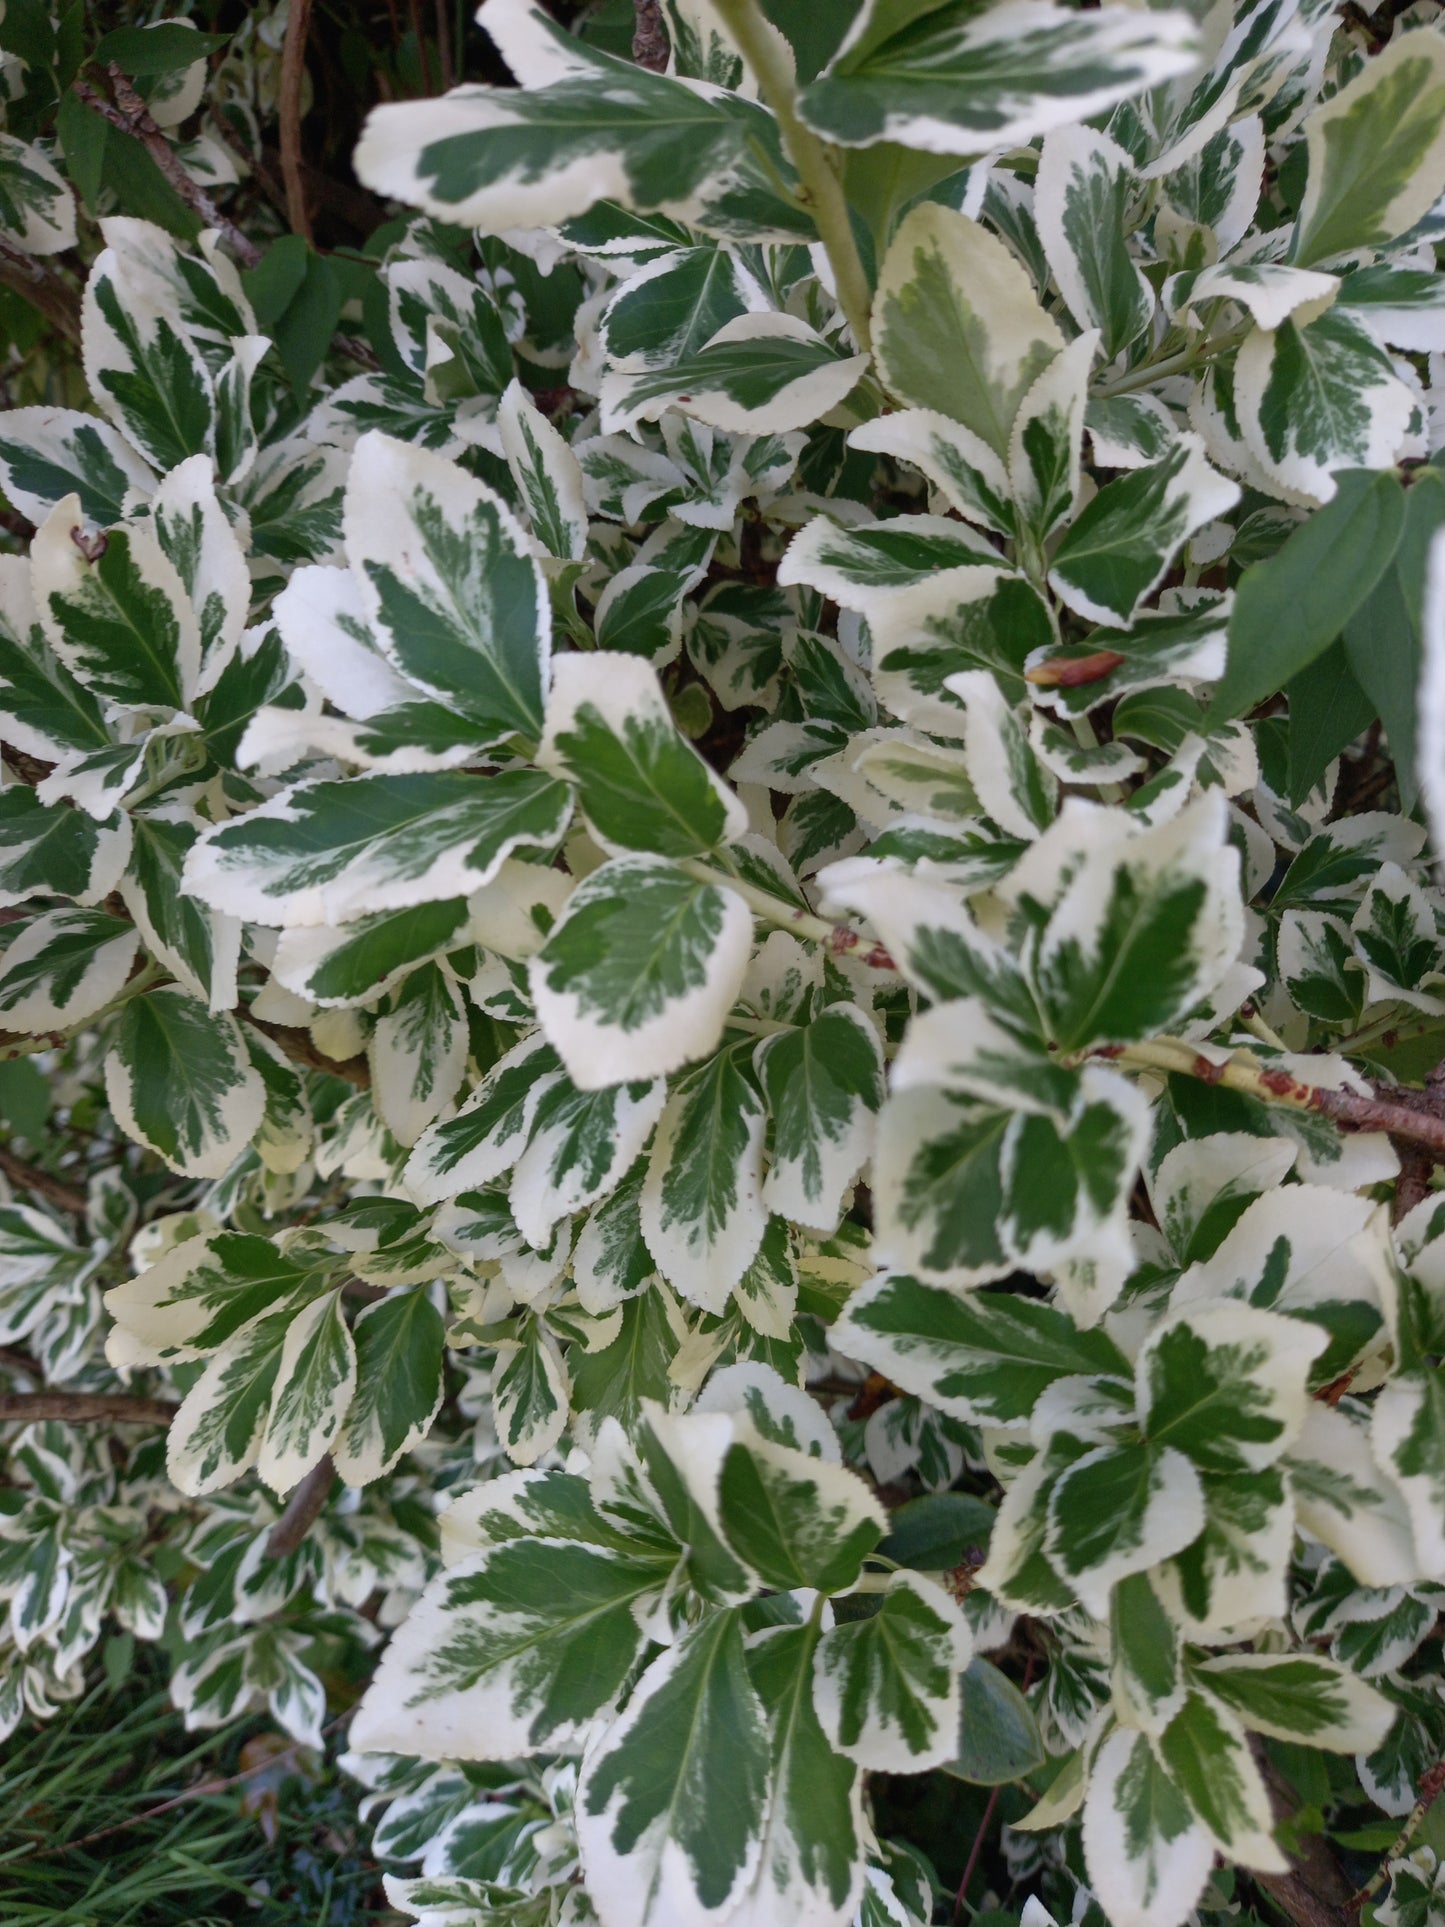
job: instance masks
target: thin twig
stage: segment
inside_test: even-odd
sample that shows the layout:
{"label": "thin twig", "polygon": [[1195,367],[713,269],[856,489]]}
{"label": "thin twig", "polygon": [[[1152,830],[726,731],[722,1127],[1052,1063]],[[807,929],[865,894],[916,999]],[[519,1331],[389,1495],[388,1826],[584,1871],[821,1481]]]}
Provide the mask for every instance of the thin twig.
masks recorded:
{"label": "thin twig", "polygon": [[[216,1796],[264,1772],[273,1771],[283,1754],[271,1755],[229,1776],[207,1779],[166,1801],[138,1813],[123,1821],[73,1840],[65,1840],[36,1848],[19,1857],[19,1861],[28,1861],[60,1852],[70,1853],[148,1822],[192,1800]],[[350,1720],[354,1709],[349,1708],[328,1722],[321,1730],[324,1736]],[[288,1752],[303,1750],[297,1742]]]}
{"label": "thin twig", "polygon": [[284,1558],[295,1552],[304,1540],[311,1526],[324,1509],[337,1475],[331,1455],[326,1453],[293,1490],[281,1516],[265,1541],[265,1556],[270,1559]]}
{"label": "thin twig", "polygon": [[305,71],[305,56],[312,0],[290,0],[283,45],[278,102],[281,168],[285,188],[287,215],[292,231],[310,244],[313,238],[307,209],[303,182],[300,131],[302,89]]}
{"label": "thin twig", "polygon": [[450,0],[435,0],[438,54],[442,91],[449,91],[456,82],[452,59],[450,29],[448,14]]}
{"label": "thin twig", "polygon": [[1396,1838],[1387,1849],[1371,1879],[1351,1897],[1347,1904],[1352,1911],[1358,1911],[1380,1892],[1389,1877],[1390,1862],[1403,1857],[1420,1826],[1445,1787],[1445,1759],[1426,1770],[1419,1782],[1419,1796]]}
{"label": "thin twig", "polygon": [[338,1077],[362,1089],[369,1088],[371,1080],[369,1066],[365,1057],[360,1055],[345,1061],[334,1060],[319,1050],[307,1030],[273,1023],[255,1017],[246,1005],[240,1004],[236,1012],[274,1043],[292,1061],[306,1068]]}
{"label": "thin twig", "polygon": [[409,0],[409,12],[413,36],[416,41],[419,73],[424,94],[433,95],[434,87],[429,50],[421,24],[419,0]]}
{"label": "thin twig", "polygon": [[260,249],[215,204],[207,192],[188,174],[162,130],[157,126],[143,100],[119,66],[112,62],[108,69],[115,95],[114,106],[84,81],[76,80],[73,90],[81,101],[117,128],[140,142],[174,191],[208,228],[216,229],[239,262],[249,269],[260,260]]}
{"label": "thin twig", "polygon": [[956,1892],[951,1918],[952,1927],[956,1927],[964,1906],[966,1890],[972,1878],[980,1857],[985,1839],[1001,1790],[996,1784],[991,1791],[973,1841],[963,1874]]}
{"label": "thin twig", "polygon": [[0,238],[0,285],[18,294],[39,312],[71,343],[78,344],[81,338],[80,293],[53,269]]}
{"label": "thin twig", "polygon": [[0,1422],[25,1422],[52,1420],[77,1423],[107,1422],[169,1425],[180,1407],[172,1401],[113,1394],[40,1392],[0,1395]]}
{"label": "thin twig", "polygon": [[83,1216],[89,1207],[84,1193],[21,1158],[7,1147],[0,1145],[0,1169],[11,1181],[22,1185],[58,1208],[74,1215]]}

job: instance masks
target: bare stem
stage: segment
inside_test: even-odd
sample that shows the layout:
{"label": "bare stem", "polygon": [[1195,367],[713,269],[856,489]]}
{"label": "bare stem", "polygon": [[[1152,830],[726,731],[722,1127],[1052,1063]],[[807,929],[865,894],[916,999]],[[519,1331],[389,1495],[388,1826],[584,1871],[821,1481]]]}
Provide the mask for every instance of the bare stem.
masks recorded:
{"label": "bare stem", "polygon": [[0,1145],[0,1170],[13,1182],[19,1184],[60,1209],[77,1216],[83,1216],[87,1209],[87,1199],[83,1192],[40,1168],[27,1162],[7,1147]]}
{"label": "bare stem", "polygon": [[1429,1151],[1437,1162],[1445,1161],[1445,1117],[1414,1107],[1405,1094],[1389,1098],[1311,1085],[1284,1070],[1264,1066],[1249,1052],[1236,1052],[1221,1064],[1183,1039],[1161,1038],[1098,1052],[1126,1067],[1180,1074],[1237,1091],[1268,1103],[1321,1113],[1346,1128],[1385,1133]]}
{"label": "bare stem", "polygon": [[78,345],[81,333],[79,291],[51,267],[0,239],[0,285],[10,289],[38,310],[65,339]]}
{"label": "bare stem", "polygon": [[50,1420],[81,1423],[133,1423],[168,1426],[179,1408],[172,1401],[113,1394],[38,1392],[0,1395],[0,1422],[32,1422]]}
{"label": "bare stem", "polygon": [[298,1549],[310,1528],[324,1508],[337,1475],[331,1456],[326,1453],[292,1491],[285,1509],[266,1540],[265,1553],[270,1560],[286,1557]]}
{"label": "bare stem", "polygon": [[790,932],[804,940],[824,945],[832,955],[856,954],[860,961],[876,969],[895,970],[897,966],[887,950],[850,925],[835,923],[793,906],[740,878],[719,872],[702,861],[688,859],[677,866],[695,879],[729,890],[743,899],[756,916]]}
{"label": "bare stem", "polygon": [[154,122],[145,103],[121,69],[113,62],[108,69],[117,102],[114,107],[84,81],[75,81],[73,89],[82,102],[113,125],[140,142],[172,188],[209,228],[218,230],[242,266],[253,267],[260,259],[260,250],[228,217],[221,213],[204,189],[188,174],[161,129]]}
{"label": "bare stem", "polygon": [[842,184],[829,149],[806,127],[797,113],[795,78],[785,43],[764,17],[757,0],[716,0],[717,10],[758,82],[763,99],[776,117],[783,144],[799,175],[806,199],[833,271],[840,305],[860,352],[871,353],[871,293],[855,240]]}
{"label": "bare stem", "polygon": [[300,131],[302,87],[305,69],[305,55],[311,10],[311,0],[290,0],[283,46],[278,105],[280,136],[281,169],[284,182],[288,220],[293,231],[309,244],[312,236],[303,183]]}

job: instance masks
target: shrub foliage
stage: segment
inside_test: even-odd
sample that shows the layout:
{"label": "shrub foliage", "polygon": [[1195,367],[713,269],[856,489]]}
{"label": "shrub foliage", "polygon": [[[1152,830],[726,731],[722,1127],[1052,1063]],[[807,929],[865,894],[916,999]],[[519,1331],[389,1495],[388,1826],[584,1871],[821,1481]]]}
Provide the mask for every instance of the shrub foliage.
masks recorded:
{"label": "shrub foliage", "polygon": [[[0,233],[6,287],[53,324],[45,367],[19,342],[0,450],[12,551],[0,557],[0,1001],[11,1195],[0,1207],[0,1317],[10,1475],[0,1499],[0,1720],[51,1712],[109,1628],[167,1642],[175,1703],[197,1728],[257,1706],[310,1746],[363,1688],[347,1738],[398,1906],[430,1927],[919,1927],[951,1909],[1154,1927],[1248,1911],[1419,1927],[1445,1918],[1428,1808],[1445,1734],[1437,1626],[1445,1589],[1445,1119],[1445,915],[1426,827],[1445,828],[1445,33],[1433,3],[1373,21],[1308,0],[1165,11],[1020,0],[679,0],[597,12],[563,23],[529,0],[486,0],[491,81],[375,109],[354,156],[363,187],[400,210],[359,250],[318,252],[259,202],[282,22],[258,11],[232,41],[174,20],[85,41],[74,11],[6,11]],[[918,1820],[928,1785],[975,1843]]]}

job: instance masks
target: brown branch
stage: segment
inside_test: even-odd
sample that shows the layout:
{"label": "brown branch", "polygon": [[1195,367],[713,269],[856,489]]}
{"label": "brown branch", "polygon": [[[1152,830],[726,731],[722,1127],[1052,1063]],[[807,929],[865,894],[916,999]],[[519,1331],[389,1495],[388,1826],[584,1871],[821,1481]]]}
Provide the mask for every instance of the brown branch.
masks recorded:
{"label": "brown branch", "polygon": [[218,208],[207,193],[187,172],[161,129],[155,124],[146,105],[120,67],[112,62],[108,69],[115,95],[114,106],[86,82],[78,80],[73,83],[74,92],[85,105],[142,145],[172,189],[208,228],[216,229],[244,267],[254,267],[260,259],[260,249]]}
{"label": "brown branch", "polygon": [[300,132],[302,88],[305,74],[305,59],[312,0],[290,0],[283,45],[278,103],[281,170],[285,188],[287,215],[292,230],[310,245],[312,236],[303,182]]}
{"label": "brown branch", "polygon": [[325,1454],[293,1490],[284,1511],[265,1541],[265,1557],[272,1559],[284,1558],[296,1551],[325,1506],[337,1474],[330,1454]]}
{"label": "brown branch", "polygon": [[655,72],[665,72],[668,63],[669,47],[661,16],[660,0],[634,0],[636,25],[632,45],[633,58],[638,65]]}
{"label": "brown branch", "polygon": [[21,1158],[7,1147],[0,1145],[0,1171],[13,1182],[20,1184],[58,1208],[76,1216],[83,1216],[89,1207],[84,1193]]}
{"label": "brown branch", "polygon": [[55,270],[0,238],[0,284],[17,294],[40,312],[66,340],[78,345],[81,338],[81,294]]}
{"label": "brown branch", "polygon": [[296,1027],[279,1025],[258,1018],[243,1004],[238,1007],[238,1013],[275,1044],[292,1061],[306,1068],[341,1078],[361,1089],[369,1089],[371,1080],[369,1066],[365,1057],[360,1055],[343,1062],[330,1058],[320,1051],[307,1031]]}
{"label": "brown branch", "polygon": [[1390,1845],[1371,1879],[1349,1898],[1348,1906],[1353,1911],[1358,1911],[1379,1893],[1388,1880],[1390,1863],[1405,1855],[1416,1832],[1445,1787],[1445,1760],[1437,1762],[1422,1775],[1418,1784],[1418,1798],[1395,1840]]}
{"label": "brown branch", "polygon": [[441,74],[441,86],[443,91],[449,91],[456,82],[452,56],[450,26],[448,15],[450,0],[435,0],[438,58]]}
{"label": "brown branch", "polygon": [[[1307,1833],[1296,1836],[1289,1871],[1279,1874],[1251,1871],[1250,1878],[1297,1927],[1349,1927],[1350,1885],[1321,1834]],[[1276,1824],[1289,1819],[1298,1811],[1299,1801],[1295,1790],[1275,1766],[1259,1738],[1251,1737],[1251,1750],[1268,1790]]]}
{"label": "brown branch", "polygon": [[101,1422],[169,1425],[179,1408],[173,1401],[111,1394],[40,1392],[36,1393],[0,1395],[0,1422],[29,1422],[51,1420],[79,1423]]}

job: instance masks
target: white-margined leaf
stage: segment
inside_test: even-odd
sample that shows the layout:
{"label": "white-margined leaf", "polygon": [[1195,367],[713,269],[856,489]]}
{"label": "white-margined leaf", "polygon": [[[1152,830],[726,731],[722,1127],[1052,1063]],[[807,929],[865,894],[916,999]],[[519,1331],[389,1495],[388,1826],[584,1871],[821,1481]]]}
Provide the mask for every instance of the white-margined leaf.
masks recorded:
{"label": "white-margined leaf", "polygon": [[362,437],[356,447],[346,493],[345,540],[371,625],[390,660],[412,681],[499,740],[515,733],[534,740],[541,732],[550,650],[550,613],[545,584],[524,533],[499,497],[453,463],[375,431]]}
{"label": "white-margined leaf", "polygon": [[236,1001],[236,976],[241,940],[241,919],[196,901],[182,890],[183,865],[203,826],[188,811],[136,811],[129,817],[134,831],[130,861],[119,890],[148,948],[184,987],[218,1011],[232,1009]]}
{"label": "white-margined leaf", "polygon": [[343,1313],[340,1291],[331,1291],[315,1299],[290,1323],[279,1359],[269,1414],[256,1463],[259,1475],[276,1493],[288,1493],[330,1448],[339,1431],[356,1385],[357,1362],[354,1343]]}
{"label": "white-margined leaf", "polygon": [[540,1034],[533,1032],[498,1059],[455,1117],[431,1128],[419,1142],[406,1167],[405,1185],[419,1202],[428,1204],[488,1185],[514,1165],[528,1144],[538,1101],[551,1084],[563,1081],[557,1054]]}
{"label": "white-margined leaf", "polygon": [[206,833],[185,857],[184,888],[217,909],[275,925],[345,924],[371,913],[463,897],[494,878],[506,858],[518,848],[545,848],[560,840],[570,815],[571,794],[567,786],[533,770],[511,770],[487,776],[440,772],[301,783],[282,791],[258,808]]}
{"label": "white-margined leaf", "polygon": [[570,1387],[567,1370],[555,1340],[540,1318],[526,1319],[518,1341],[499,1345],[493,1372],[492,1412],[499,1443],[514,1464],[528,1467],[557,1444],[568,1419]]}
{"label": "white-margined leaf", "polygon": [[967,1422],[1017,1429],[1026,1426],[1040,1396],[1058,1378],[1077,1373],[1127,1373],[1127,1362],[1104,1331],[1079,1330],[1063,1311],[1007,1292],[987,1290],[961,1294],[904,1275],[884,1274],[853,1295],[832,1334],[835,1347],[861,1359],[908,1392]]}
{"label": "white-margined leaf", "polygon": [[1146,1734],[1116,1726],[1095,1755],[1083,1811],[1084,1853],[1091,1886],[1117,1927],[1178,1927],[1201,1894],[1214,1860],[1214,1841],[1160,1762]]}
{"label": "white-margined leaf", "polygon": [[883,262],[874,303],[874,346],[881,377],[898,400],[942,413],[964,426],[1001,459],[1007,460],[1010,432],[1024,393],[1065,345],[1061,331],[1041,306],[1022,267],[1002,242],[974,221],[947,208],[925,202],[904,219]]}
{"label": "white-margined leaf", "polygon": [[1253,329],[1241,345],[1235,366],[1234,391],[1243,438],[1251,456],[1284,499],[1311,504],[1328,502],[1336,493],[1335,470],[1387,468],[1398,458],[1419,403],[1375,338],[1350,311],[1336,306],[1304,326],[1289,320],[1273,331]]}
{"label": "white-margined leaf", "polygon": [[740,837],[748,829],[745,810],[676,728],[654,669],[635,658],[580,653],[558,658],[548,705],[546,733],[538,756],[543,765],[575,784],[581,808],[598,843],[610,852],[637,851],[672,857],[694,857]]}
{"label": "white-margined leaf", "polygon": [[255,1316],[222,1343],[187,1394],[167,1433],[167,1471],[173,1483],[189,1496],[201,1496],[232,1482],[253,1466],[259,1454],[273,1390],[292,1316],[284,1311]]}
{"label": "white-margined leaf", "polygon": [[[113,240],[96,259],[86,284],[82,307],[84,370],[92,397],[143,456],[163,474],[195,454],[215,454],[216,395],[212,374],[165,283],[164,272],[135,273],[136,248],[118,247]],[[106,227],[123,233],[132,227],[158,237],[164,249],[174,244],[150,223],[111,221]]]}
{"label": "white-margined leaf", "polygon": [[110,530],[92,561],[73,538],[82,523],[78,496],[61,500],[36,536],[31,555],[32,585],[41,624],[56,656],[95,696],[130,708],[169,711],[187,708],[201,663],[199,628],[179,575],[150,532],[142,527]]}
{"label": "white-margined leaf", "polygon": [[653,420],[672,407],[700,421],[735,434],[782,433],[807,427],[840,405],[856,386],[868,365],[865,356],[843,354],[803,321],[786,313],[744,314],[724,324],[705,346],[683,360],[666,368],[612,371],[602,379],[602,429],[608,434]]}
{"label": "white-margined leaf", "polygon": [[281,1252],[271,1240],[249,1233],[222,1231],[184,1239],[136,1276],[110,1289],[106,1305],[138,1357],[154,1363],[166,1358],[195,1359],[217,1348],[243,1325],[266,1313],[298,1311],[326,1283],[326,1269],[316,1270]]}
{"label": "white-margined leaf", "polygon": [[1390,1702],[1352,1670],[1317,1654],[1234,1652],[1207,1658],[1193,1672],[1197,1689],[1228,1707],[1245,1727],[1281,1739],[1344,1753],[1374,1753],[1383,1743],[1397,1712]]}
{"label": "white-margined leaf", "polygon": [[554,425],[537,409],[519,382],[514,380],[504,393],[498,411],[498,424],[513,477],[527,509],[533,533],[548,555],[563,561],[581,559],[586,550],[587,516],[582,473],[575,454]]}
{"label": "white-margined leaf", "polygon": [[883,1057],[875,1030],[853,1006],[840,1004],[825,1009],[805,1025],[764,1040],[757,1054],[757,1070],[770,1113],[770,1163],[761,1198],[768,1209],[803,1225],[829,1233],[835,1228],[847,1189],[871,1154],[877,1114],[883,1098]]}
{"label": "white-margined leaf", "polygon": [[1227,512],[1240,499],[1238,485],[1217,473],[1204,459],[1204,447],[1196,435],[1182,434],[1161,461],[1133,470],[1101,489],[1065,533],[1052,558],[1048,582],[1072,611],[1096,622],[1129,625],[1140,602],[1159,586],[1182,544],[1199,529]]}
{"label": "white-margined leaf", "polygon": [[544,1031],[579,1089],[598,1089],[619,1081],[662,1075],[709,1053],[717,1043],[742,979],[752,935],[752,918],[742,900],[725,888],[691,877],[667,862],[646,856],[617,857],[578,885],[545,945],[529,965],[530,990]]}
{"label": "white-margined leaf", "polygon": [[213,1015],[203,1003],[177,989],[161,988],[131,999],[118,1020],[104,1068],[110,1106],[128,1134],[151,1149],[172,1169],[193,1177],[219,1178],[252,1139],[265,1112],[265,1084],[251,1062],[236,1021],[226,1015]]}
{"label": "white-margined leaf", "polygon": [[708,187],[737,163],[746,130],[711,89],[691,87],[617,59],[566,33],[526,0],[490,0],[485,26],[522,86],[517,90],[468,85],[438,100],[378,108],[370,115],[356,157],[357,174],[372,189],[422,207],[442,221],[502,233],[514,228],[561,223],[607,199],[629,207],[687,215],[705,198]]}
{"label": "white-margined leaf", "polygon": [[461,993],[449,971],[431,962],[412,972],[375,1023],[368,1045],[374,1103],[379,1117],[399,1144],[409,1148],[443,1111],[449,1110],[464,1078],[470,1037]]}
{"label": "white-margined leaf", "polygon": [[1307,180],[1294,241],[1294,259],[1305,264],[1380,245],[1405,232],[1424,216],[1445,189],[1445,46],[1434,32],[1417,38],[1401,32],[1375,57],[1363,63],[1353,79],[1313,110],[1304,127],[1309,156]]}
{"label": "white-margined leaf", "polygon": [[1200,1694],[1191,1693],[1157,1742],[1158,1754],[1174,1783],[1221,1850],[1241,1865],[1270,1873],[1284,1872],[1289,1864],[1273,1836],[1273,1814],[1266,1784],[1250,1750],[1246,1733],[1232,1714]]}
{"label": "white-margined leaf", "polygon": [[125,870],[132,837],[130,817],[121,811],[102,824],[65,802],[51,807],[41,804],[30,787],[14,784],[0,794],[0,906],[15,905],[37,895],[66,896],[85,906],[100,902],[116,887]]}
{"label": "white-margined leaf", "polygon": [[651,1548],[632,1545],[594,1524],[585,1537],[524,1536],[503,1540],[455,1564],[435,1579],[389,1644],[353,1723],[350,1743],[359,1751],[399,1752],[430,1759],[508,1758],[575,1743],[615,1701],[639,1656],[643,1636],[633,1610],[665,1585],[673,1560]]}
{"label": "white-margined leaf", "polygon": [[74,246],[76,238],[75,206],[68,185],[45,154],[35,144],[0,133],[0,230],[14,249],[29,255],[49,255]]}
{"label": "white-margined leaf", "polygon": [[[778,1916],[801,1924],[852,1918],[864,1874],[861,1776],[854,1763],[835,1753],[820,1725],[809,1691],[819,1633],[815,1627],[776,1627],[750,1640],[745,1657],[751,1681],[766,1712],[771,1756],[761,1847],[756,1869],[736,1919]],[[871,1927],[865,1905],[860,1919]]]}
{"label": "white-margined leaf", "polygon": [[[588,1890],[604,1927],[700,1927],[731,1910],[753,1877],[762,1853],[772,1749],[765,1707],[748,1675],[740,1622],[734,1611],[711,1614],[648,1667],[635,1689],[624,1714],[594,1741],[585,1756],[577,1797],[578,1833]],[[702,1785],[728,1788],[726,1802],[698,1798],[693,1789]]]}
{"label": "white-margined leaf", "polygon": [[730,1544],[765,1584],[786,1592],[805,1587],[829,1593],[846,1590],[856,1582],[864,1559],[885,1532],[888,1517],[856,1472],[794,1447],[759,1436],[741,1438],[726,1452],[719,1487],[719,1517]]}
{"label": "white-margined leaf", "polygon": [[1105,360],[1109,362],[1138,339],[1150,324],[1155,303],[1152,289],[1127,249],[1126,217],[1131,195],[1136,190],[1128,155],[1105,134],[1077,125],[1054,129],[1044,142],[1035,189],[1035,214],[1048,262],[1060,291],[1080,328],[1099,328]]}
{"label": "white-margined leaf", "polygon": [[1244,936],[1237,853],[1228,841],[1228,818],[1221,799],[1206,796],[1163,825],[1133,836],[1121,816],[1108,823],[1087,805],[1071,802],[1008,882],[1008,895],[1019,904],[1034,897],[1049,866],[1061,860],[1072,866],[1068,883],[1054,906],[1029,965],[1030,978],[1048,1036],[1063,1048],[1077,1048],[1092,1040],[1121,1042],[1167,1030],[1217,987],[1237,957]]}
{"label": "white-margined leaf", "polygon": [[199,633],[200,661],[192,692],[202,696],[214,688],[225,666],[239,647],[249,612],[251,590],[246,555],[217,497],[210,460],[198,454],[165,475],[150,504],[153,530],[163,552],[175,568],[192,607]]}
{"label": "white-margined leaf", "polygon": [[765,1109],[746,1066],[744,1046],[721,1051],[680,1085],[659,1120],[640,1200],[641,1230],[656,1267],[683,1297],[710,1313],[722,1314],[732,1292],[755,1257],[766,1230],[767,1214],[761,1199],[761,1167]]}
{"label": "white-margined leaf", "polygon": [[516,1165],[508,1197],[517,1226],[532,1245],[544,1248],[559,1220],[592,1205],[612,1191],[644,1148],[667,1100],[663,1080],[612,1085],[597,1091],[577,1091],[565,1077],[557,1077],[540,1089],[531,1119],[527,1144]]}
{"label": "white-margined leaf", "polygon": [[119,995],[130,973],[138,944],[133,926],[100,911],[72,909],[47,912],[24,925],[0,957],[0,1025],[12,1032],[40,1032],[79,1026]]}
{"label": "white-margined leaf", "polygon": [[878,1770],[908,1773],[923,1771],[952,1757],[957,1747],[961,1676],[972,1655],[972,1637],[962,1613],[944,1589],[903,1570],[891,1576],[877,1614],[833,1627],[820,1640],[814,1664],[814,1702],[820,1722],[831,1744],[847,1757]]}
{"label": "white-margined leaf", "polygon": [[320,925],[290,927],[282,931],[271,970],[275,980],[293,993],[323,1008],[365,1004],[384,994],[417,965],[467,941],[470,929],[467,900],[456,898],[418,904],[402,910],[378,912],[335,927]]}
{"label": "white-margined leaf", "polygon": [[1065,15],[1034,0],[1007,0],[980,13],[961,0],[928,0],[900,15],[876,0],[858,15],[841,48],[819,79],[803,90],[800,107],[810,126],[827,139],[848,147],[888,140],[931,153],[973,155],[1023,145],[1057,125],[1092,119],[1116,103],[1191,71],[1198,56],[1193,24],[1185,13],[1156,13],[1144,18],[1127,9],[1108,7],[1086,16]]}
{"label": "white-margined leaf", "polygon": [[157,477],[126,437],[110,424],[91,415],[52,406],[7,410],[0,417],[0,483],[11,502],[39,527],[60,500],[77,493],[85,520],[103,528],[121,521],[129,492],[150,495]]}
{"label": "white-margined leaf", "polygon": [[1050,1563],[1091,1613],[1103,1617],[1113,1585],[1132,1574],[1142,1572],[1181,1551],[1197,1537],[1204,1524],[1204,1503],[1198,1474],[1182,1451],[1128,1442],[1095,1445],[1063,1473],[1050,1494],[1045,1547]]}

